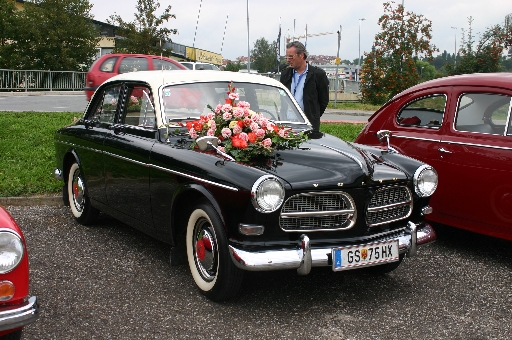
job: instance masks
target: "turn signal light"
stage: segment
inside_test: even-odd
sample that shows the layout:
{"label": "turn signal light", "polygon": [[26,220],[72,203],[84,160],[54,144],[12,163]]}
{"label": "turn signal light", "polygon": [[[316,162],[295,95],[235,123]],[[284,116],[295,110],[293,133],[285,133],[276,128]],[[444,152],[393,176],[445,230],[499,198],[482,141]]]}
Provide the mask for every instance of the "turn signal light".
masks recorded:
{"label": "turn signal light", "polygon": [[11,299],[14,295],[15,293],[15,288],[12,282],[8,281],[0,281],[0,301],[7,301]]}

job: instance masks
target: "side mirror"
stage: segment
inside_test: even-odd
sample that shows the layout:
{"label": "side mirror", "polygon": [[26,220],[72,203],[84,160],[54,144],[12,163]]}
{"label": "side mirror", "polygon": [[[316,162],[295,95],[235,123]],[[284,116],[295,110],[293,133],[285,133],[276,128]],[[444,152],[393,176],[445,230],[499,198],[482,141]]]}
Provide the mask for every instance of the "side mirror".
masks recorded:
{"label": "side mirror", "polygon": [[211,145],[212,145],[216,148],[218,145],[218,138],[214,136],[203,136],[196,139],[196,142],[200,150],[203,151],[207,150],[207,148]]}
{"label": "side mirror", "polygon": [[398,153],[398,151],[391,146],[390,143],[390,137],[392,136],[392,132],[388,130],[379,130],[377,133],[377,137],[381,143],[385,141],[387,145],[387,151],[390,153]]}

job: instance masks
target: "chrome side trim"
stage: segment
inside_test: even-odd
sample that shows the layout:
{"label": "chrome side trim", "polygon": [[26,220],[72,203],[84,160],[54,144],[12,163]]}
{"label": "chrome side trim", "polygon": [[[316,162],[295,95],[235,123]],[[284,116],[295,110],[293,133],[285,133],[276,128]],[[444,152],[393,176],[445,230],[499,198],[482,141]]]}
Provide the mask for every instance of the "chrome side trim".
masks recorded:
{"label": "chrome side trim", "polygon": [[[492,149],[507,150],[512,150],[512,147],[508,147],[492,146],[483,144],[471,143],[457,142],[453,141],[428,139],[429,138],[422,138],[399,135],[393,135],[394,138],[410,139],[415,140],[420,140],[425,141],[436,142],[446,144],[462,145],[469,146],[488,148]],[[497,136],[503,136],[501,135],[494,135]]]}
{"label": "chrome side trim", "polygon": [[109,156],[126,161],[130,163],[131,163],[143,166],[144,167],[149,167],[149,164],[142,162],[134,160],[133,159],[122,156],[108,152],[105,152],[104,150],[103,154]]}
{"label": "chrome side trim", "polygon": [[440,142],[446,144],[462,145],[487,148],[493,149],[506,150],[512,150],[512,147],[504,147],[487,145],[483,144],[471,143],[465,143],[461,142],[447,141],[444,140]]}
{"label": "chrome side trim", "polygon": [[441,140],[437,139],[423,138],[408,136],[393,134],[395,135],[392,135],[393,138],[397,138],[408,139],[417,140],[433,142],[441,142]]}
{"label": "chrome side trim", "polygon": [[214,182],[194,176],[183,173],[169,169],[152,164],[149,164],[149,167],[166,172],[177,175],[181,176],[198,181],[212,185],[216,186],[233,191],[239,191],[239,189],[234,187],[229,186]]}
{"label": "chrome side trim", "polygon": [[[185,177],[194,180],[212,185],[233,191],[239,191],[239,189],[234,187],[214,182],[198,177],[169,169],[152,164],[142,162],[125,157],[117,155],[112,153],[90,148],[82,147],[84,149],[96,152],[119,159],[132,163],[145,167],[148,167],[160,170],[166,172]],[[61,142],[61,143],[75,147],[78,147],[74,144],[65,142]]]}
{"label": "chrome side trim", "polygon": [[399,253],[412,256],[416,253],[417,245],[424,244],[435,240],[436,236],[435,232],[431,226],[426,223],[420,227],[410,221],[406,228],[399,234],[392,237],[388,235],[382,235],[374,239],[362,241],[355,241],[348,244],[337,244],[315,247],[314,242],[312,242],[303,234],[295,247],[266,250],[244,250],[229,244],[229,250],[231,258],[236,266],[241,269],[249,271],[262,271],[292,269],[296,269],[300,270],[299,274],[306,273],[310,255],[311,259],[311,267],[332,266],[332,259],[331,257],[332,249],[340,246],[355,245],[362,245],[382,241],[398,240],[399,244]]}
{"label": "chrome side trim", "polygon": [[33,322],[38,318],[39,314],[39,306],[37,302],[37,299],[34,295],[25,302],[19,305],[15,305],[11,306],[7,305],[0,307],[0,331],[2,331],[22,327]]}

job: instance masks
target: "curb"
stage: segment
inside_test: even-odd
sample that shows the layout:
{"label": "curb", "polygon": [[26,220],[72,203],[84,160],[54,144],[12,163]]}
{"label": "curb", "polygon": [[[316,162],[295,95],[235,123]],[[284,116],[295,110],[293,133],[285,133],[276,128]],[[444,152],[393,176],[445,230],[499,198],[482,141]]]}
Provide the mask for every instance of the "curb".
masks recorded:
{"label": "curb", "polygon": [[62,196],[33,196],[29,197],[0,197],[0,206],[33,206],[37,205],[58,206],[64,206]]}

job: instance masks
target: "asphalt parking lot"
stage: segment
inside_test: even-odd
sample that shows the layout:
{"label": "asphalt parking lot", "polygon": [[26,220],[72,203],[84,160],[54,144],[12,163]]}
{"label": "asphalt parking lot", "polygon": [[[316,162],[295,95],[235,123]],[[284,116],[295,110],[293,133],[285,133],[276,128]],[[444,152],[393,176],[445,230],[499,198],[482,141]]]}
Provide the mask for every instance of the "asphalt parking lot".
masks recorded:
{"label": "asphalt parking lot", "polygon": [[102,214],[99,224],[92,227],[84,227],[76,223],[65,206],[6,206],[8,210],[18,222],[25,234],[29,252],[32,295],[37,295],[41,306],[40,319],[25,328],[23,339],[314,339],[512,339],[512,243],[441,226],[437,227],[438,242],[421,247],[418,256],[407,260],[393,273],[383,276],[372,276],[361,271],[333,272],[328,269],[315,268],[310,275],[301,277],[293,271],[246,273],[241,294],[236,299],[222,303],[214,303],[203,297],[195,287],[187,266],[169,267],[168,261],[170,247]]}

